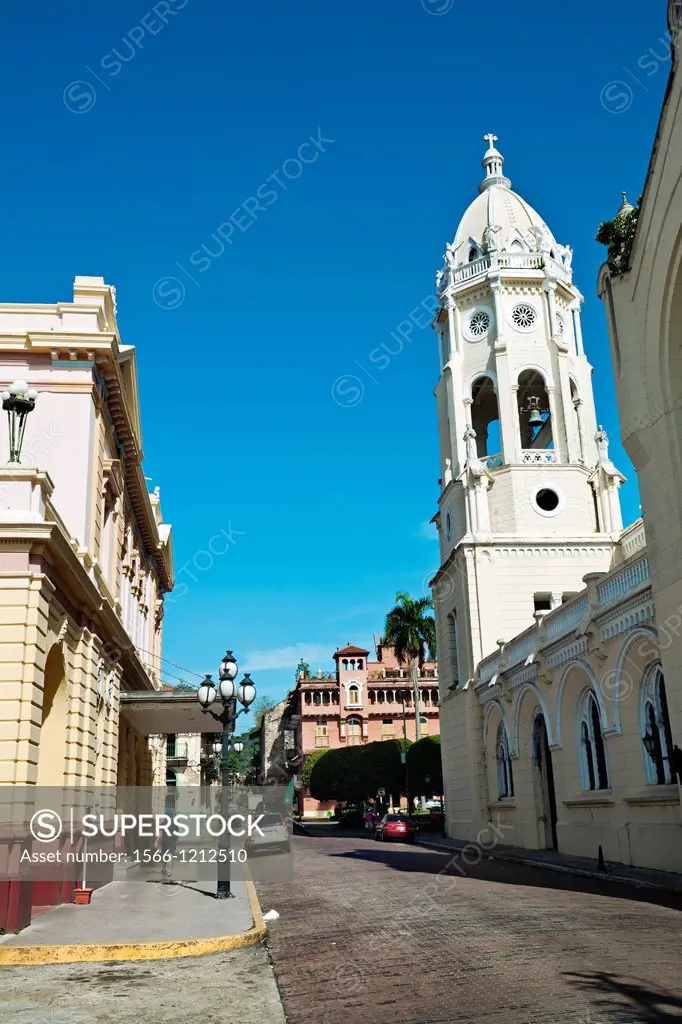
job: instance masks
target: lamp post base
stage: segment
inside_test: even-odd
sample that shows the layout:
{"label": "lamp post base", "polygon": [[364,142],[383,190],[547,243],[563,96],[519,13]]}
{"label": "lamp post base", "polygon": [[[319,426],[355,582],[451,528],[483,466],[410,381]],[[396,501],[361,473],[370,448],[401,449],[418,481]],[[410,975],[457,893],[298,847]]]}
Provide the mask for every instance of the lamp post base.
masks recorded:
{"label": "lamp post base", "polygon": [[228,883],[225,887],[219,883],[215,898],[221,900],[236,898],[232,892]]}

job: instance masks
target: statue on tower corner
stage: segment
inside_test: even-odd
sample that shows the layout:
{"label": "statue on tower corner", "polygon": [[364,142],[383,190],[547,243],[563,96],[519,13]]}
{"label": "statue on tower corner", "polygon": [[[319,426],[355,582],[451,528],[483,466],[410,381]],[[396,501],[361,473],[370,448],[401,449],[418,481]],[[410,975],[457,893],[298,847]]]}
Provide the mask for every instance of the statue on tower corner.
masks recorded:
{"label": "statue on tower corner", "polygon": [[485,251],[489,252],[497,249],[496,239],[495,237],[498,232],[501,231],[501,227],[496,225],[487,225],[483,233],[483,246]]}
{"label": "statue on tower corner", "polygon": [[609,439],[603,427],[600,424],[594,438],[596,443],[599,460],[603,462],[609,461]]}
{"label": "statue on tower corner", "polygon": [[476,433],[472,426],[467,426],[463,436],[465,444],[466,457],[468,461],[478,460],[478,455],[476,443]]}

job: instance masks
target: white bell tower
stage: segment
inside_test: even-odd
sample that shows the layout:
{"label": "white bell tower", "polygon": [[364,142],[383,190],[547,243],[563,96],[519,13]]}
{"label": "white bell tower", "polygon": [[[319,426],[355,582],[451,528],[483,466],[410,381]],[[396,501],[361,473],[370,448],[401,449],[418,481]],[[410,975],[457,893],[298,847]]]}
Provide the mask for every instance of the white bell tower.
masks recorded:
{"label": "white bell tower", "polygon": [[608,458],[608,440],[596,420],[590,365],[584,353],[580,317],[583,297],[572,282],[572,248],[558,244],[544,220],[511,188],[494,135],[488,135],[479,194],[465,213],[436,280],[440,307],[434,322],[440,343],[441,375],[436,391],[440,440],[442,491],[439,501],[440,568],[433,585],[438,629],[441,688],[443,692],[465,685],[479,660],[532,624],[534,615],[554,607],[582,588],[584,575],[611,567],[615,544],[623,528],[617,491],[623,478]]}

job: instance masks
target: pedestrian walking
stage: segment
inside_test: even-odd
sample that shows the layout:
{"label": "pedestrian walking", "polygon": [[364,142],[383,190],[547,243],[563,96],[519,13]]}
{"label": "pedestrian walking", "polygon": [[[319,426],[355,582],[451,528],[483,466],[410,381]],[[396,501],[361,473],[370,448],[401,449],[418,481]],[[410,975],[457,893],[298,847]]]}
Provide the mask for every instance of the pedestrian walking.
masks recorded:
{"label": "pedestrian walking", "polygon": [[372,829],[374,825],[374,813],[372,808],[368,807],[364,813],[365,827],[366,830]]}

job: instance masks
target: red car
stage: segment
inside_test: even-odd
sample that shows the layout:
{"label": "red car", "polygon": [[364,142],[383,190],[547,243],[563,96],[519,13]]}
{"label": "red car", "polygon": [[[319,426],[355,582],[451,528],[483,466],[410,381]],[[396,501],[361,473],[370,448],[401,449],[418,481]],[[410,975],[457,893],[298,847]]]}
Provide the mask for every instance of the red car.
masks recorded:
{"label": "red car", "polygon": [[375,839],[379,841],[386,841],[395,839],[405,842],[414,842],[416,838],[417,828],[413,821],[405,815],[387,814],[375,825]]}

